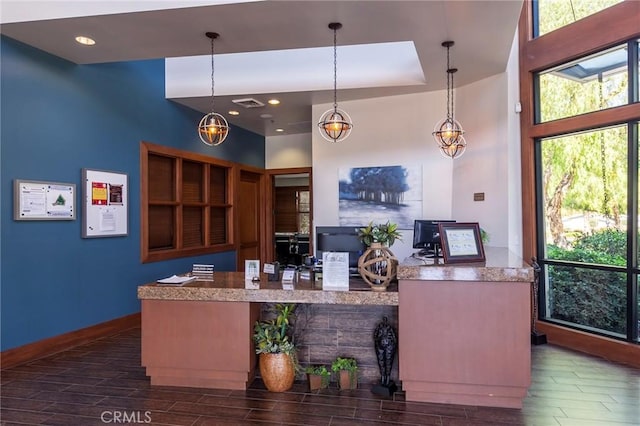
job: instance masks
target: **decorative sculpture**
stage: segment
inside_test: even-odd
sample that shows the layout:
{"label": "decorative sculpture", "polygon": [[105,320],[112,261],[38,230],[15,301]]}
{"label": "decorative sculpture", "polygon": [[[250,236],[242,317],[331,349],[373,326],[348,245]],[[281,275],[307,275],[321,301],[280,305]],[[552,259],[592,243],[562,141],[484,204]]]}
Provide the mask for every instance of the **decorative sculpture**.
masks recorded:
{"label": "decorative sculpture", "polygon": [[397,348],[397,335],[394,329],[388,322],[388,318],[384,316],[382,322],[378,324],[373,334],[376,354],[381,377],[380,384],[374,386],[371,392],[382,395],[390,396],[397,391],[397,387],[391,377],[392,368]]}

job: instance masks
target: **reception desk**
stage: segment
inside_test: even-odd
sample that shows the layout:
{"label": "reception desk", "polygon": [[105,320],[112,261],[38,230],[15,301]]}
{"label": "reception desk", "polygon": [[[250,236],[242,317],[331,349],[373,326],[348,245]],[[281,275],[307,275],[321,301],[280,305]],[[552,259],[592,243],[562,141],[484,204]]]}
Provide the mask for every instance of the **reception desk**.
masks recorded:
{"label": "reception desk", "polygon": [[[181,286],[165,286],[152,283],[138,287],[138,297],[141,301],[142,317],[142,363],[153,385],[163,385],[218,388],[244,390],[253,379],[256,367],[256,358],[252,339],[254,322],[259,319],[261,303],[266,302],[312,304],[335,307],[333,312],[340,312],[339,305],[358,305],[357,309],[371,308],[368,312],[389,312],[389,308],[397,308],[398,300],[397,285],[387,292],[372,292],[363,280],[351,280],[348,291],[323,291],[320,283],[303,279],[294,285],[295,290],[284,289],[282,283],[268,281],[265,274],[259,283],[245,282],[243,272],[215,272],[213,281],[194,281]],[[362,357],[376,358],[373,349],[367,348]],[[374,325],[378,317],[358,319]],[[350,311],[355,311],[357,306],[345,307],[341,312]]]}
{"label": "reception desk", "polygon": [[[349,291],[323,291],[320,283],[304,280],[297,283],[294,290],[283,289],[282,282],[268,282],[265,275],[258,284],[245,281],[242,272],[215,272],[213,281],[194,281],[181,286],[161,286],[153,283],[140,286],[137,293],[142,305],[142,362],[153,385],[164,385],[245,389],[254,377],[256,362],[252,338],[254,322],[260,317],[260,305],[264,302],[333,305],[369,305],[397,309],[399,346],[398,351],[399,376],[407,401],[420,401],[505,407],[520,407],[530,381],[530,284],[533,280],[533,269],[505,250],[487,248],[487,263],[479,265],[422,265],[417,261],[405,261],[398,268],[398,285],[393,284],[386,292],[374,292],[361,280],[351,281]],[[374,324],[380,318],[366,318],[367,322]],[[355,308],[345,306],[346,312]]]}
{"label": "reception desk", "polygon": [[516,408],[521,408],[530,383],[531,363],[530,359],[531,287],[534,277],[532,268],[516,256],[504,249],[487,248],[487,263],[428,266],[421,266],[419,261],[407,262],[399,267],[399,359],[400,377],[407,401],[416,401]]}

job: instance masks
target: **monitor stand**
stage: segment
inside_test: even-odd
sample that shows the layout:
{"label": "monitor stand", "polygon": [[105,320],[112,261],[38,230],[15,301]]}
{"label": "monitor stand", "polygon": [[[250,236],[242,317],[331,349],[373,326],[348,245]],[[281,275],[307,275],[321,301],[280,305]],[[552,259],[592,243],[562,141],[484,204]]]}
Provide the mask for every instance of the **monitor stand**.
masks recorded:
{"label": "monitor stand", "polygon": [[418,254],[419,257],[428,258],[433,258],[434,260],[434,264],[438,264],[442,263],[438,260],[442,258],[442,252],[440,248],[440,244],[435,243],[434,245],[433,243],[433,249],[425,248],[419,251]]}

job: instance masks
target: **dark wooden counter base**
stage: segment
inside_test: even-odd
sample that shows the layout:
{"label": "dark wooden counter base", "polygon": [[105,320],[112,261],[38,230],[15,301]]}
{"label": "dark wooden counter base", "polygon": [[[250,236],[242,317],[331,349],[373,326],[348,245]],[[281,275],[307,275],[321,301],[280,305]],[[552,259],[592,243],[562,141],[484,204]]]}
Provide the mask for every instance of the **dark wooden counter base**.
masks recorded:
{"label": "dark wooden counter base", "polygon": [[156,300],[142,300],[142,363],[151,379],[151,385],[158,385],[221,388],[225,389],[244,390],[253,378],[256,362],[251,336],[253,323],[259,318],[261,304],[244,302],[203,302]]}
{"label": "dark wooden counter base", "polygon": [[530,383],[530,319],[529,300],[530,284],[525,282],[470,282],[401,280],[399,284],[399,313],[400,333],[399,346],[400,374],[407,401],[415,401],[515,408],[521,408]]}

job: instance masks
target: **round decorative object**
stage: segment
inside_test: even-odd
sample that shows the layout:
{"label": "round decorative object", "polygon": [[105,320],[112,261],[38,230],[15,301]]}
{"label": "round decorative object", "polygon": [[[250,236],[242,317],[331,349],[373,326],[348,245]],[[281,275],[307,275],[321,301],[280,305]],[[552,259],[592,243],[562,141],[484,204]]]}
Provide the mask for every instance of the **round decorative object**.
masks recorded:
{"label": "round decorative object", "polygon": [[290,355],[283,353],[263,353],[259,355],[259,367],[261,376],[267,389],[272,392],[284,392],[290,389],[293,385],[295,377],[295,365]]}
{"label": "round decorative object", "polygon": [[221,115],[215,112],[211,112],[203,117],[200,122],[198,128],[199,136],[202,142],[209,146],[216,146],[224,142],[229,132],[229,125],[225,118]]}
{"label": "round decorative object", "polygon": [[381,243],[375,242],[362,254],[358,261],[358,271],[363,278],[370,286],[375,291],[385,291],[391,282],[396,276],[398,260],[394,255],[389,248],[384,246]]}
{"label": "round decorative object", "polygon": [[346,112],[337,108],[332,108],[323,114],[318,124],[321,136],[325,139],[331,142],[340,142],[346,139],[350,134],[353,127],[352,120]]}

